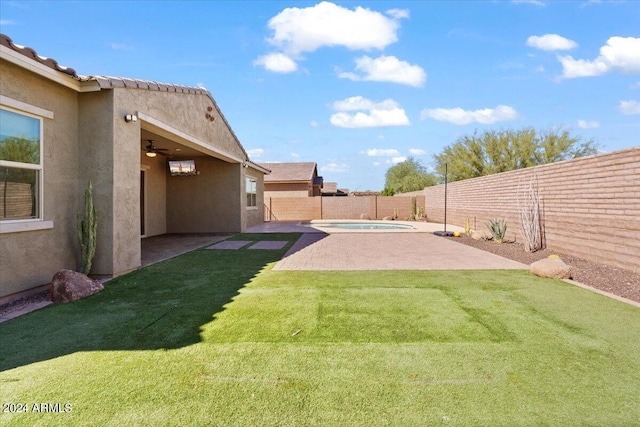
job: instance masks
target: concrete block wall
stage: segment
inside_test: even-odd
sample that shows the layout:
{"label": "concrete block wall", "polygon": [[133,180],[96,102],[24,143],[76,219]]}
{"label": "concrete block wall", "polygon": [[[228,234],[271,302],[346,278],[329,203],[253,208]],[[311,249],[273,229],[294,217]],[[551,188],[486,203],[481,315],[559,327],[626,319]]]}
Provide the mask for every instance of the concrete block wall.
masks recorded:
{"label": "concrete block wall", "polygon": [[[274,214],[270,219],[267,215],[266,220],[301,220],[324,219],[360,219],[363,214],[371,219],[381,219],[394,214],[394,209],[398,209],[398,219],[403,220],[409,218],[411,211],[411,197],[399,196],[390,197],[378,196],[363,196],[361,197],[294,197],[284,198],[280,197],[265,199],[266,208],[265,213],[270,211]],[[425,197],[421,195],[416,197],[417,207],[424,206]]]}
{"label": "concrete block wall", "polygon": [[[542,206],[541,213],[545,244],[548,248],[590,260],[640,273],[640,146],[629,149],[456,182],[448,184],[447,199],[447,223],[464,227],[466,219],[470,219],[472,228],[486,229],[485,222],[495,217],[506,219],[508,225],[507,238],[521,240],[518,204],[525,188],[534,176],[537,181]],[[425,188],[425,211],[429,222],[442,222],[444,218],[444,185]]]}
{"label": "concrete block wall", "polygon": [[[265,210],[268,221],[307,220],[317,219],[321,218],[321,197],[276,197],[274,198],[265,198]],[[270,211],[272,214],[270,218],[267,216]]]}

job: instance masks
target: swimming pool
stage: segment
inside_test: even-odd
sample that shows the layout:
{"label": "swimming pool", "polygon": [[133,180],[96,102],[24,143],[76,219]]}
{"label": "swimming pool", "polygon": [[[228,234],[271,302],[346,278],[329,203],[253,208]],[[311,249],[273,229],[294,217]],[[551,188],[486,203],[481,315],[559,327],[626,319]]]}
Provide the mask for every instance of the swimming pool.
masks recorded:
{"label": "swimming pool", "polygon": [[385,222],[363,221],[353,221],[347,222],[333,221],[331,222],[321,222],[303,223],[303,225],[316,228],[321,228],[351,230],[415,230],[416,228],[407,224],[402,224]]}

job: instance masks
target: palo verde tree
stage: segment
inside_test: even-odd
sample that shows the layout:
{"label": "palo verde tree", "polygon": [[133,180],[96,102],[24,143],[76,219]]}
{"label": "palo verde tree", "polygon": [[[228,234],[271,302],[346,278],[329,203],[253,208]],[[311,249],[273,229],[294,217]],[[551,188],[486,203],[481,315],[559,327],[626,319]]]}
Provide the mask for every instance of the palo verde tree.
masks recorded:
{"label": "palo verde tree", "polygon": [[567,130],[551,129],[539,132],[529,127],[518,130],[492,130],[459,138],[453,145],[444,148],[442,153],[435,155],[436,170],[440,176],[444,177],[446,163],[448,167],[448,180],[454,181],[518,169],[580,157],[597,153],[597,145],[591,140],[584,141],[578,136],[571,136]]}
{"label": "palo verde tree", "polygon": [[410,156],[408,159],[393,166],[388,169],[385,175],[385,188],[382,195],[392,195],[396,193],[401,193],[421,190],[429,186],[437,185],[437,180],[434,174],[428,173],[426,168],[417,160]]}

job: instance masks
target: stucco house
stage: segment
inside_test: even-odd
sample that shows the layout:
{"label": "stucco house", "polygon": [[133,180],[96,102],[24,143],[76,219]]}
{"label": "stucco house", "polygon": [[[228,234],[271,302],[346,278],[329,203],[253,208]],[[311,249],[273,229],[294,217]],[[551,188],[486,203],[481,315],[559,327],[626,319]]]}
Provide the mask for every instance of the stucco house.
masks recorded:
{"label": "stucco house", "polygon": [[323,180],[322,176],[318,176],[317,164],[313,162],[285,162],[283,163],[260,163],[260,166],[270,171],[269,175],[265,176],[264,183],[264,195],[265,199],[283,197],[310,197],[321,196],[321,192],[323,187]]}
{"label": "stucco house", "polygon": [[47,283],[60,268],[76,269],[78,265],[77,213],[83,209],[85,188],[91,180],[99,219],[97,249],[91,274],[116,276],[141,267],[141,238],[168,233],[199,233],[238,232],[263,221],[263,196],[265,168],[251,161],[210,93],[202,88],[107,76],[79,76],[73,69],[60,66],[55,60],[38,56],[34,50],[14,44],[8,36],[0,36],[0,199],[0,302]]}

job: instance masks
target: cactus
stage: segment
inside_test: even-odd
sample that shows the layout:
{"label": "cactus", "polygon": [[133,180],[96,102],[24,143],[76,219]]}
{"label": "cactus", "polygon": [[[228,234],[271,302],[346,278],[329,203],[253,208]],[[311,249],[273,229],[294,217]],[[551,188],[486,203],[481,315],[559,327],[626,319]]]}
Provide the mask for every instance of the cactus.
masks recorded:
{"label": "cactus", "polygon": [[466,236],[471,236],[471,229],[470,218],[468,217],[466,217],[466,221],[464,227],[464,232]]}
{"label": "cactus", "polygon": [[412,220],[416,220],[417,212],[417,201],[415,196],[412,196],[411,199],[411,204],[410,219]]}
{"label": "cactus", "polygon": [[398,208],[394,208],[393,211],[393,219],[397,219],[398,217]]}
{"label": "cactus", "polygon": [[98,222],[96,209],[93,203],[92,192],[92,184],[90,180],[87,189],[85,190],[84,219],[81,218],[79,211],[77,215],[78,219],[77,227],[78,231],[78,236],[81,252],[81,268],[80,272],[86,275],[90,273],[93,258],[94,258],[96,247],[97,225]]}
{"label": "cactus", "polygon": [[494,241],[501,244],[506,234],[507,226],[506,222],[502,219],[493,218],[486,224],[493,237]]}

